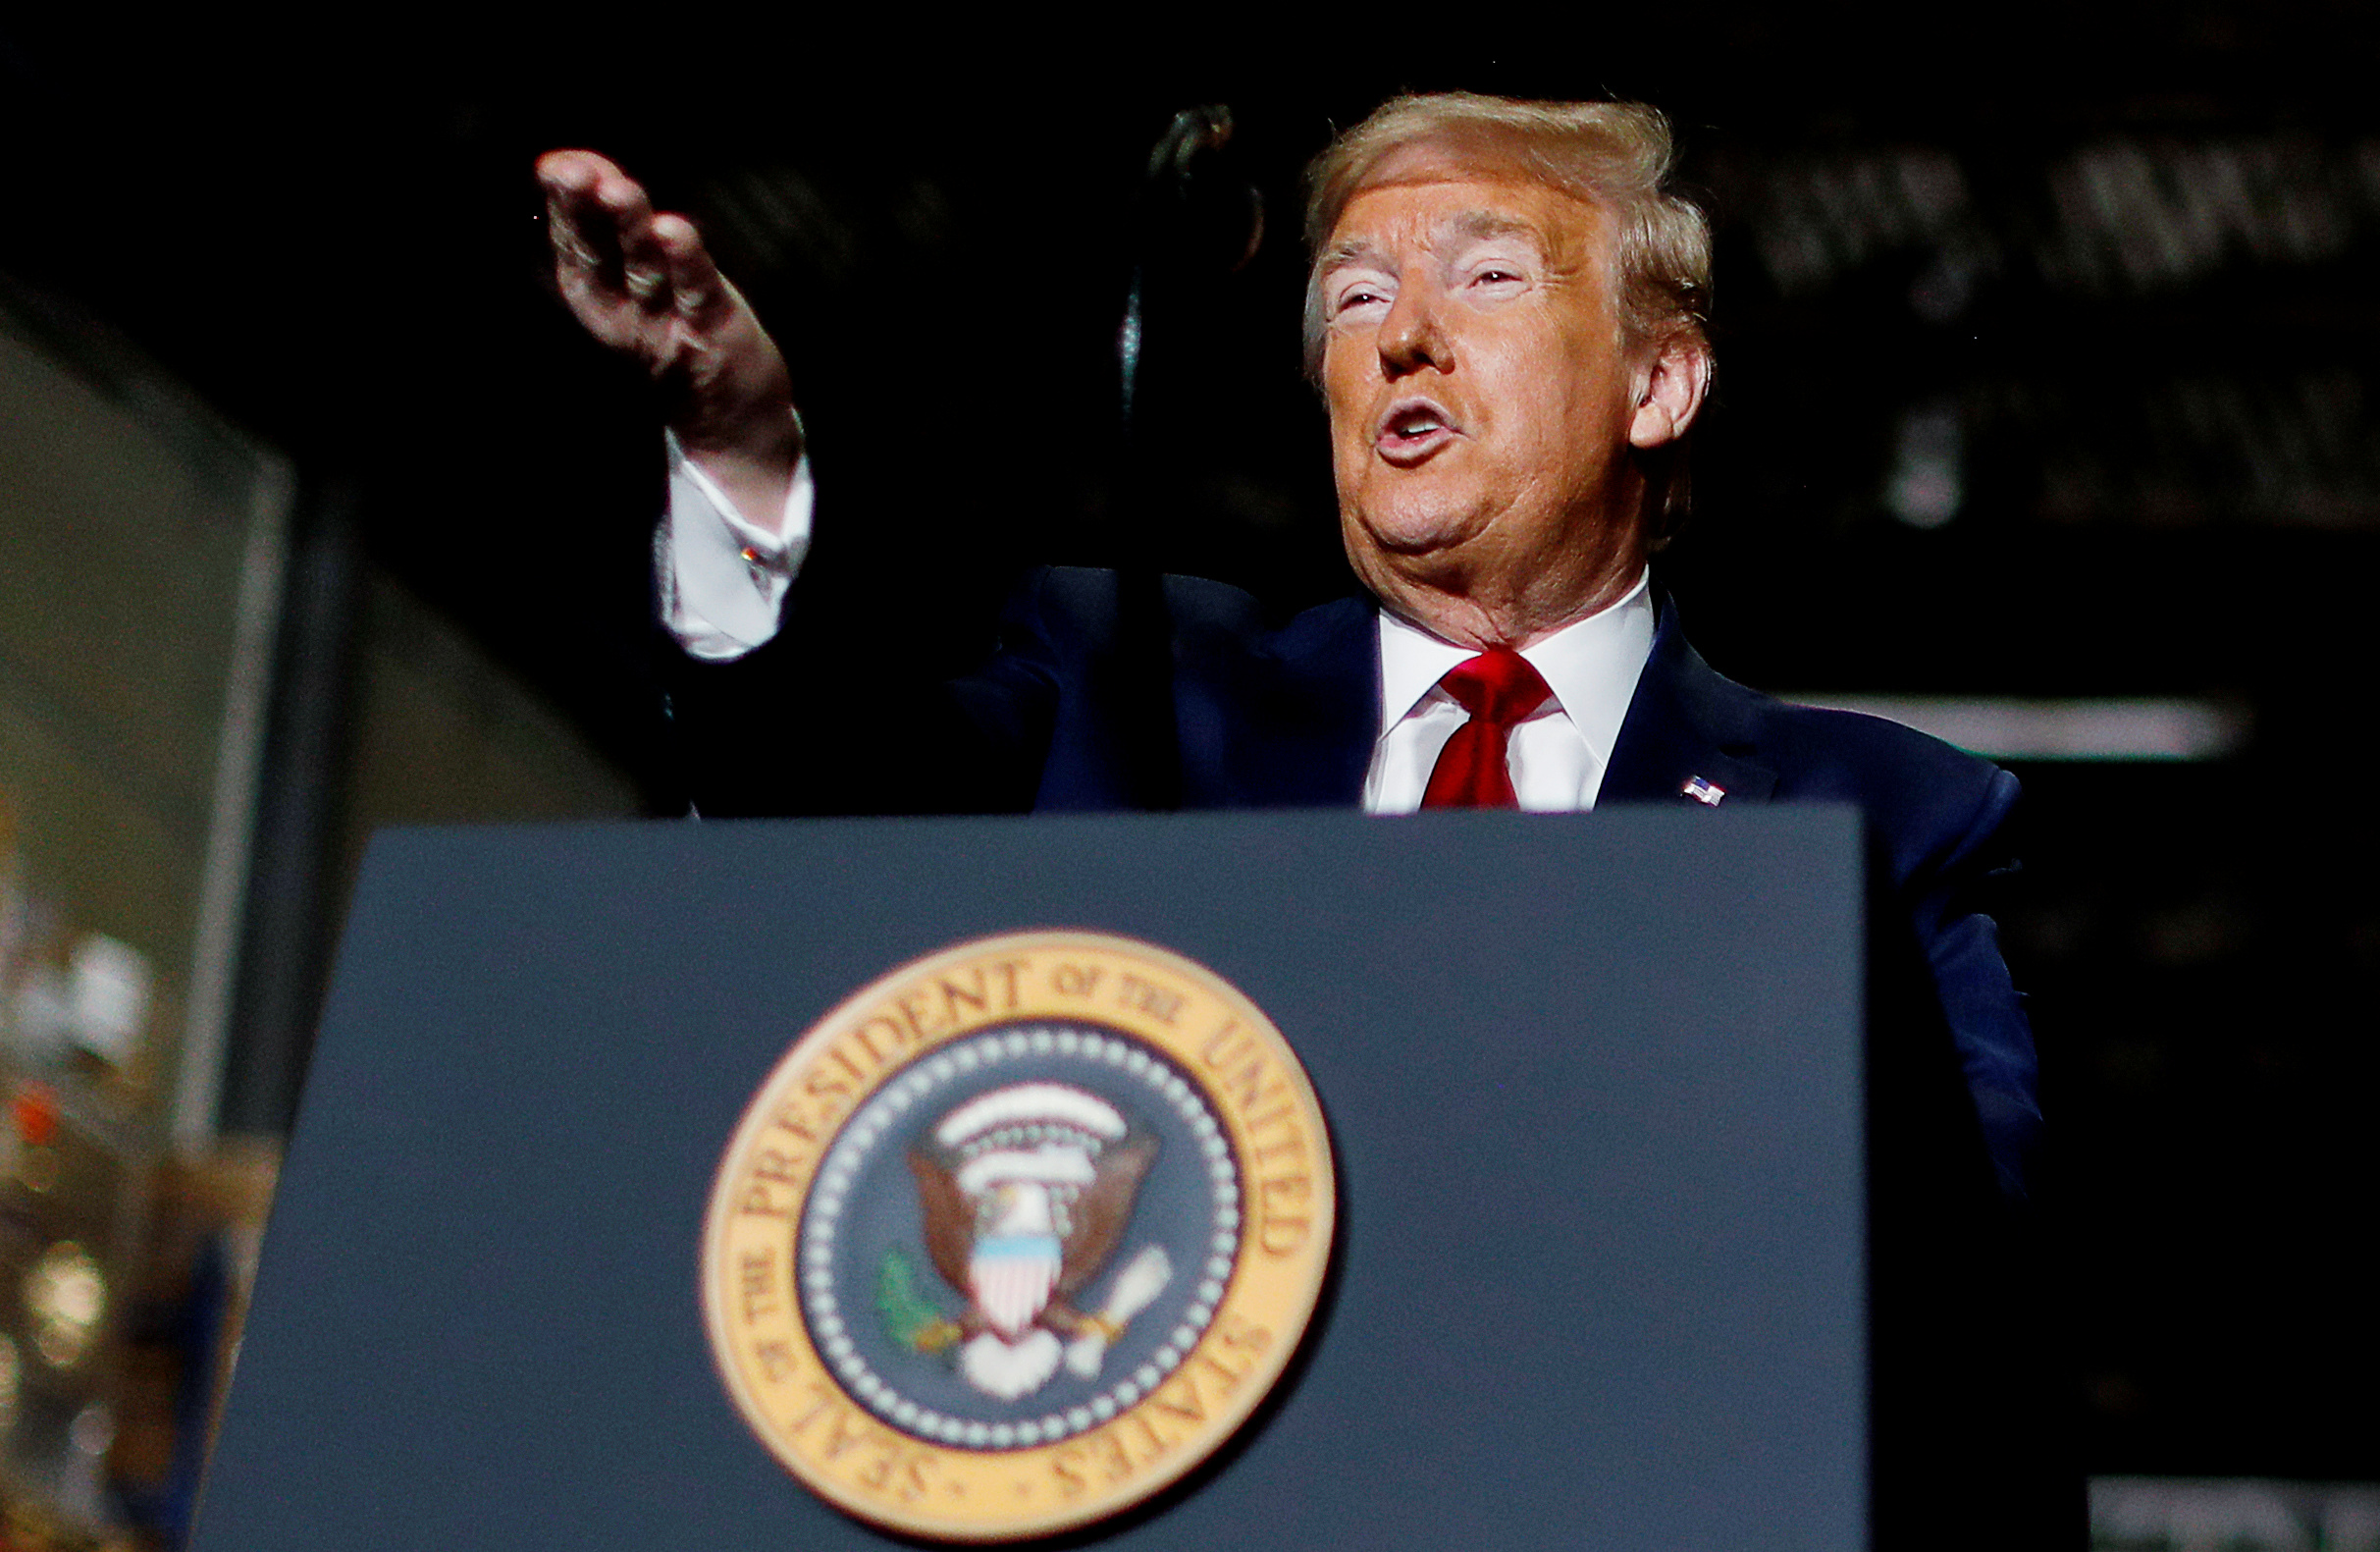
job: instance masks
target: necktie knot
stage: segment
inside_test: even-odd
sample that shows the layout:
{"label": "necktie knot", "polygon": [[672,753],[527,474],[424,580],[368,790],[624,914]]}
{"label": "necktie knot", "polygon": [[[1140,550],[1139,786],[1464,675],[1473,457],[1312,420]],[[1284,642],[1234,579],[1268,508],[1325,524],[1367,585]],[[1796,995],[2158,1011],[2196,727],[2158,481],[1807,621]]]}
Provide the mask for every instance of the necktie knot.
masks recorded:
{"label": "necktie knot", "polygon": [[1552,693],[1542,675],[1519,654],[1507,648],[1493,648],[1456,666],[1442,677],[1439,685],[1476,721],[1507,728],[1536,711]]}
{"label": "necktie knot", "polygon": [[1469,714],[1469,720],[1452,734],[1432,772],[1421,802],[1424,808],[1470,807],[1512,808],[1517,800],[1507,767],[1510,728],[1544,704],[1553,693],[1537,670],[1515,652],[1499,647],[1457,665],[1440,679],[1440,687]]}

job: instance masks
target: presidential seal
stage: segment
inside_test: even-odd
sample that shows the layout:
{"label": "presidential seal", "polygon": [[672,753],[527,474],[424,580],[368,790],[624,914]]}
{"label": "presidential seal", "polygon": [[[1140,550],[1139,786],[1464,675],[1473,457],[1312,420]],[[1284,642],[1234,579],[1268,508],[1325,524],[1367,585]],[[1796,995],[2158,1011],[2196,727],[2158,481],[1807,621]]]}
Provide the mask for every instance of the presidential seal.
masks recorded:
{"label": "presidential seal", "polygon": [[712,1195],[701,1271],[709,1333],[727,1391],[761,1439],[794,1474],[840,1509],[896,1531],[958,1540],[1000,1540],[1075,1528],[1141,1501],[1191,1470],[1244,1421],[1286,1366],[1316,1305],[1333,1235],[1335,1183],[1323,1117],[1297,1059],[1262,1012],[1228,983],[1189,959],[1130,938],[1083,933],[1031,933],[969,942],[896,970],[853,996],[803,1037],[768,1076],[729,1145]]}

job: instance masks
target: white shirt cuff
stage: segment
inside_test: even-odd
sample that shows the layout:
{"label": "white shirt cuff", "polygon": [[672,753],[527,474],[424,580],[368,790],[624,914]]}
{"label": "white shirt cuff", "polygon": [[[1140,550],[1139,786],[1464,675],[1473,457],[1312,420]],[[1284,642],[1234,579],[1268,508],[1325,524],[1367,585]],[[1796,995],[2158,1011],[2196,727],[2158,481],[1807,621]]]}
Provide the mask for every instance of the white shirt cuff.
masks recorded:
{"label": "white shirt cuff", "polygon": [[795,465],[784,508],[773,529],[750,521],[684,452],[674,435],[667,435],[669,492],[666,512],[656,533],[655,563],[663,623],[684,650],[702,660],[724,661],[742,657],[772,638],[777,631],[783,600],[806,556],[812,539],[815,487],[806,450]]}

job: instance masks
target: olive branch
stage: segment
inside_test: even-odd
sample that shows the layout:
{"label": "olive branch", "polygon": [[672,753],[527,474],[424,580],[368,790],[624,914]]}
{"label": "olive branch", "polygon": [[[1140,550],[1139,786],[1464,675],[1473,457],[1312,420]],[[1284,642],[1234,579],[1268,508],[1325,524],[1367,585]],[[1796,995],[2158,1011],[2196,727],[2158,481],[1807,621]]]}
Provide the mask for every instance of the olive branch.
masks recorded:
{"label": "olive branch", "polygon": [[889,1336],[897,1344],[921,1353],[938,1353],[953,1345],[961,1333],[958,1324],[948,1318],[932,1300],[920,1290],[913,1262],[896,1248],[887,1252],[877,1274],[874,1303]]}

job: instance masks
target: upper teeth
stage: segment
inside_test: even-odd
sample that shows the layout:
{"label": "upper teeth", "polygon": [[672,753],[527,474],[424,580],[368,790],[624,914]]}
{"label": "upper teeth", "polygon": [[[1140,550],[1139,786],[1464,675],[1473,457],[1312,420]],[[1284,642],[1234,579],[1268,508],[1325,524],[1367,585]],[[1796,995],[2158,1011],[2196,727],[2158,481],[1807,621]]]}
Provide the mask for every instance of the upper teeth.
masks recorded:
{"label": "upper teeth", "polygon": [[1400,426],[1402,434],[1412,436],[1439,429],[1440,424],[1436,417],[1424,413],[1402,418]]}

